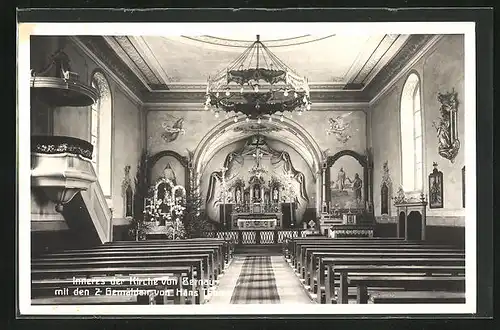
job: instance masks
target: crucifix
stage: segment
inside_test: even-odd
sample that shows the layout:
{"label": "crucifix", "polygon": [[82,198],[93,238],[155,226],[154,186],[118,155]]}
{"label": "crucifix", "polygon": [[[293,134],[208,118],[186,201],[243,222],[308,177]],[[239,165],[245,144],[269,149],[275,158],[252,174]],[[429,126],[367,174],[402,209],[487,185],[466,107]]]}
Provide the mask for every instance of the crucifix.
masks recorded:
{"label": "crucifix", "polygon": [[262,154],[258,145],[257,146],[256,152],[252,155],[255,159],[257,167],[260,167],[260,159],[262,158]]}

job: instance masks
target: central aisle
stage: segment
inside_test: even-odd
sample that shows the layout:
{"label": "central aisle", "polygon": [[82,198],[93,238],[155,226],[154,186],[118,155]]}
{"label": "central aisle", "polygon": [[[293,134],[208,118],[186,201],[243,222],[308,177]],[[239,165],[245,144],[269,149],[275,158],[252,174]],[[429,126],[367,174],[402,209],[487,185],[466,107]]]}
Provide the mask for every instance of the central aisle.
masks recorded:
{"label": "central aisle", "polygon": [[257,255],[236,255],[220,282],[217,289],[208,303],[211,304],[308,304],[313,303],[309,297],[304,291],[303,287],[285,260],[283,256]]}

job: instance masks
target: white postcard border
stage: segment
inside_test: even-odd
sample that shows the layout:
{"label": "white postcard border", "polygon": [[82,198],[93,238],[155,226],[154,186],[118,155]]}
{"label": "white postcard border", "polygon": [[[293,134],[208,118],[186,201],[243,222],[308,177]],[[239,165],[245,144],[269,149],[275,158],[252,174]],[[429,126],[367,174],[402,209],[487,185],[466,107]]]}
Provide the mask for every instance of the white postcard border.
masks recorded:
{"label": "white postcard border", "polygon": [[[18,264],[19,310],[21,315],[160,315],[264,315],[279,314],[283,315],[312,314],[336,315],[341,314],[454,314],[476,313],[476,307],[476,133],[475,22],[422,22],[352,23],[282,23],[19,23],[18,28],[18,96],[18,179],[19,202],[18,235]],[[428,34],[463,34],[465,38],[465,93],[464,97],[465,127],[464,152],[467,171],[466,182],[466,219],[465,223],[466,265],[466,304],[395,304],[390,306],[373,304],[361,305],[352,304],[336,305],[305,304],[263,305],[193,305],[186,306],[166,305],[125,306],[89,305],[41,306],[31,306],[31,246],[31,223],[30,136],[30,88],[29,84],[30,68],[30,35],[37,35],[176,35],[215,35],[220,32],[227,36],[227,31],[250,34],[252,30],[257,34],[264,30],[269,37],[280,37],[279,31],[286,31],[288,37],[293,30],[302,35],[307,34],[323,35],[330,30],[334,34],[362,35],[367,33]]]}

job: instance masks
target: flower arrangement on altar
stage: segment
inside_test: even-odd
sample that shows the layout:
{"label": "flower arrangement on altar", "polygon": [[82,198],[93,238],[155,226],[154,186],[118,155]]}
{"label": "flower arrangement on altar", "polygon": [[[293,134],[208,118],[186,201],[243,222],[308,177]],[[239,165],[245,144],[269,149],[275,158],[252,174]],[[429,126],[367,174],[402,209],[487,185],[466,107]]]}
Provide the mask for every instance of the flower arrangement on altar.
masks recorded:
{"label": "flower arrangement on altar", "polygon": [[148,232],[151,234],[162,234],[167,236],[167,239],[181,239],[186,237],[186,234],[183,222],[186,211],[186,195],[185,188],[179,185],[174,186],[170,180],[162,178],[155,185],[150,192],[151,198],[146,198],[143,212],[145,219],[154,227]]}
{"label": "flower arrangement on altar", "polygon": [[144,210],[143,212],[148,220],[152,222],[154,222],[161,223],[159,222],[170,220],[171,216],[171,214],[166,212],[164,212],[164,206],[165,204],[163,200],[156,200],[156,201],[150,198],[146,198]]}

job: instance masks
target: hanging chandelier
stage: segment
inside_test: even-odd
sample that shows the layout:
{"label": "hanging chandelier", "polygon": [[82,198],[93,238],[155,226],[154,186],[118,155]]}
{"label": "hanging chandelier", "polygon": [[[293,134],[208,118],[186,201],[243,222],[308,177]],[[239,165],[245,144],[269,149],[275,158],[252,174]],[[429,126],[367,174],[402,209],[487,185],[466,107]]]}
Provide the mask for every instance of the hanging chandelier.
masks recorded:
{"label": "hanging chandelier", "polygon": [[300,115],[311,108],[309,88],[307,78],[301,77],[276,56],[259,40],[261,36],[257,35],[256,41],[249,47],[226,68],[220,71],[212,77],[209,77],[206,92],[205,109],[214,112],[217,118],[222,111],[228,116],[232,115],[236,123],[239,114],[247,115],[245,120],[254,119],[260,122],[266,116],[271,121],[273,115],[279,115],[282,121],[285,112],[296,112]]}

